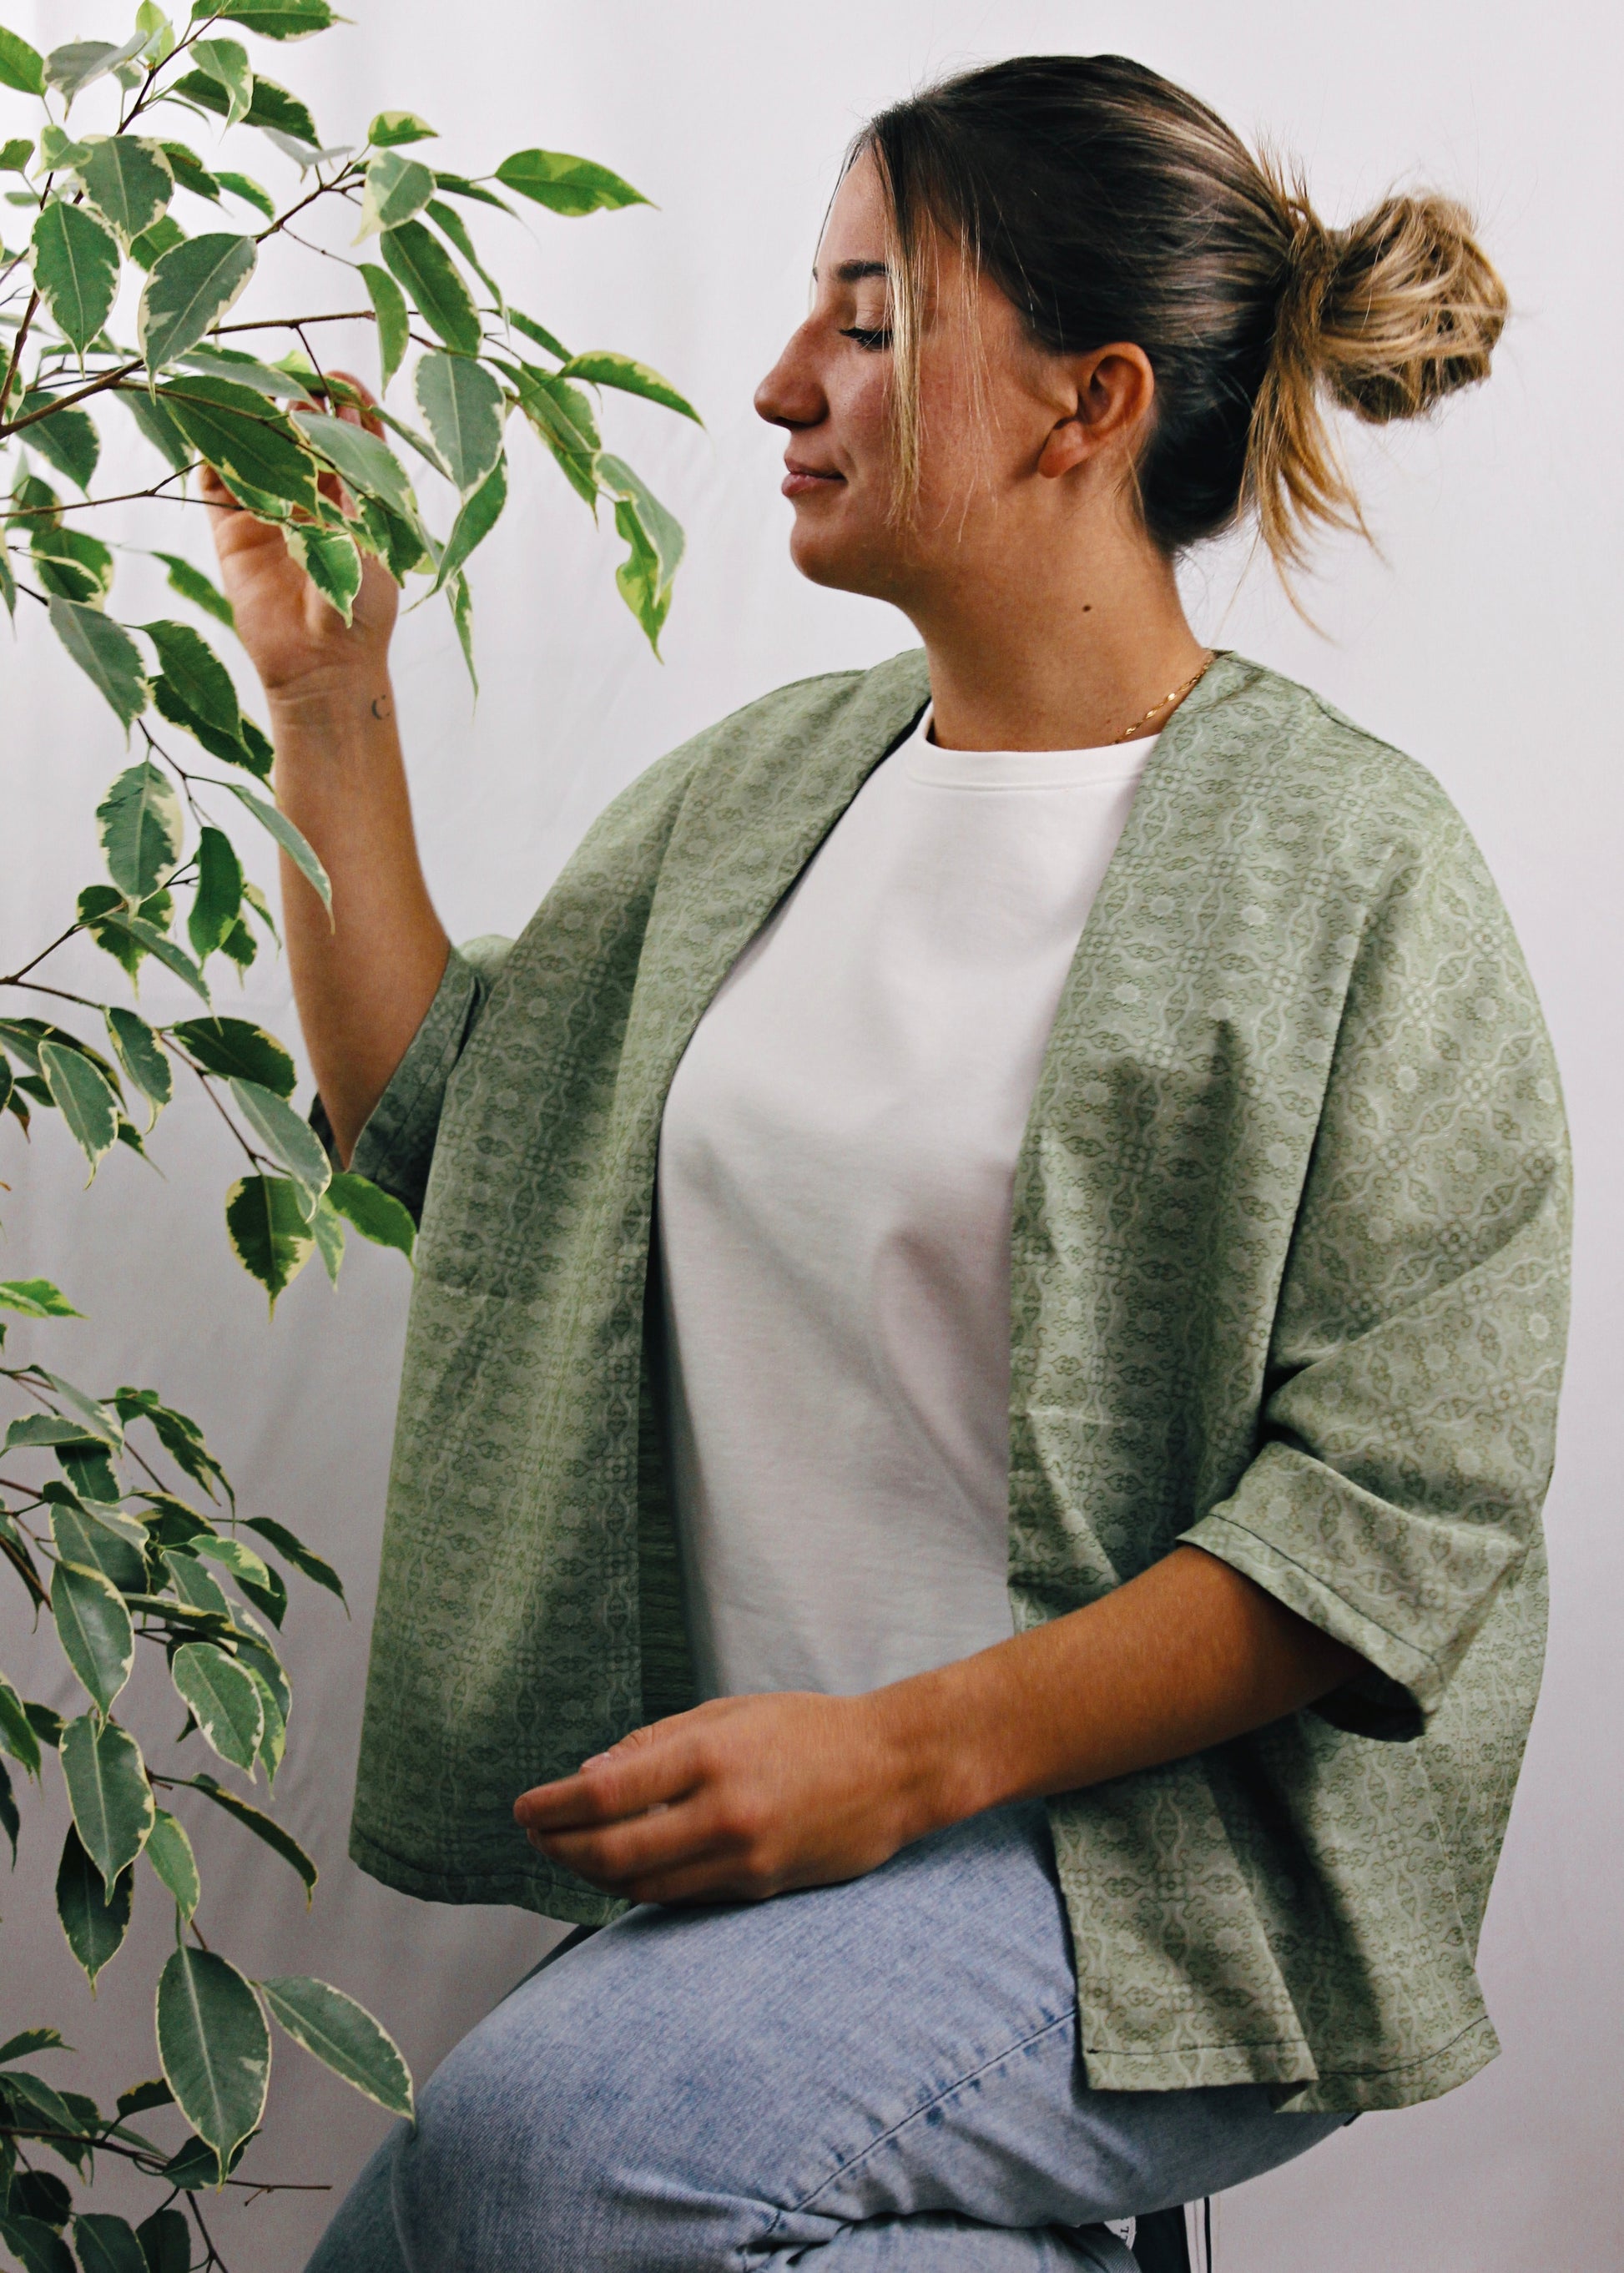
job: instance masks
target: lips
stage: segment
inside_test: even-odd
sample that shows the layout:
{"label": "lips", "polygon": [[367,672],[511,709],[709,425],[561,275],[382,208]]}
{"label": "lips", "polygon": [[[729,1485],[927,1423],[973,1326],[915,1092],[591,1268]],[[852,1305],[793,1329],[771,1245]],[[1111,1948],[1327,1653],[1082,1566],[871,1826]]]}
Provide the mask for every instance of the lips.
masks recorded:
{"label": "lips", "polygon": [[791,460],[786,460],[786,472],[781,484],[781,492],[787,498],[793,499],[827,491],[844,484],[844,476],[834,470],[816,468]]}

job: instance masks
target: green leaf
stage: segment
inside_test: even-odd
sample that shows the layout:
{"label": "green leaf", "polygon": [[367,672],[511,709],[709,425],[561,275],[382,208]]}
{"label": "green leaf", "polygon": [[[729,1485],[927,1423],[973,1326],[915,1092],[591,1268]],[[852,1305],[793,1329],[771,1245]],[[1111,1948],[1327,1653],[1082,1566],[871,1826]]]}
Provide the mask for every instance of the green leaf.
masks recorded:
{"label": "green leaf", "polygon": [[41,1744],[55,1749],[59,1745],[61,1729],[64,1724],[61,1716],[47,1705],[26,1699],[24,1709],[29,1722]]}
{"label": "green leaf", "polygon": [[261,1537],[302,1574],[331,1593],[342,1602],[346,1601],[342,1582],[336,1571],[276,1519],[262,1517],[244,1519],[244,1527]]}
{"label": "green leaf", "polygon": [[218,1954],[182,1944],[167,1959],[157,1991],[157,2037],[162,2067],[180,2108],[199,2135],[224,2160],[258,2126],[263,2113],[271,2062],[268,2029],[255,1993],[240,1973]]}
{"label": "green leaf", "polygon": [[25,94],[41,95],[45,90],[44,64],[41,56],[19,35],[0,25],[0,83]]}
{"label": "green leaf", "polygon": [[94,139],[86,158],[77,169],[88,198],[127,244],[149,228],[167,206],[176,184],[169,159],[159,143],[138,135],[121,133]]}
{"label": "green leaf", "polygon": [[362,581],[362,565],[356,542],[345,530],[313,523],[289,522],[283,524],[283,535],[289,552],[346,626],[351,623],[354,602]]}
{"label": "green leaf", "polygon": [[116,2109],[120,2119],[127,2119],[133,2115],[173,2104],[173,2094],[162,2076],[144,2081],[120,2093],[116,2100]]}
{"label": "green leaf", "polygon": [[99,1871],[84,1849],[76,1827],[70,1825],[64,1842],[56,1883],[56,1898],[58,1915],[71,1950],[94,1988],[98,1976],[121,1947],[130,1923],[134,1872],[126,1872],[116,1884],[109,1900]]}
{"label": "green leaf", "polygon": [[99,41],[76,41],[54,49],[44,60],[45,79],[71,102],[82,88],[117,69],[118,65],[133,58],[146,43],[147,34],[143,30],[122,45]]}
{"label": "green leaf", "polygon": [[209,1643],[188,1642],[177,1650],[169,1669],[175,1687],[193,1714],[207,1742],[223,1759],[251,1773],[263,1731],[263,1714],[259,1695],[245,1672],[221,1650]]}
{"label": "green leaf", "polygon": [[204,638],[191,626],[166,619],[158,619],[138,626],[154,644],[166,679],[180,696],[188,711],[233,741],[240,739],[241,714],[235,686],[227,669]]}
{"label": "green leaf", "polygon": [[143,270],[149,273],[163,255],[187,241],[185,230],[167,212],[130,244],[130,255]]}
{"label": "green leaf", "polygon": [[299,40],[322,30],[339,19],[327,0],[223,0],[223,5],[211,6],[207,11],[265,37],[278,41]]}
{"label": "green leaf", "polygon": [[177,977],[207,1004],[209,1000],[209,989],[204,975],[189,956],[154,924],[136,915],[123,915],[114,912],[99,919],[98,929],[125,935]]}
{"label": "green leaf", "polygon": [[175,184],[211,202],[219,202],[221,195],[220,179],[187,145],[173,141],[164,141],[158,145],[169,164]]}
{"label": "green leaf", "polygon": [[44,2026],[26,2029],[6,2039],[0,2046],[0,2065],[4,2065],[43,2050],[55,2049],[68,2050],[58,2030],[52,2027]]}
{"label": "green leaf", "polygon": [[270,762],[251,746],[250,734],[262,740],[252,722],[244,718],[238,736],[225,734],[199,717],[165,674],[159,674],[151,683],[153,703],[162,717],[194,736],[204,748],[224,762],[244,768],[263,779]]}
{"label": "green leaf", "polygon": [[157,890],[178,864],[184,838],[184,816],[177,794],[166,771],[148,758],[118,776],[96,809],[100,840],[112,881],[127,899],[140,902]]}
{"label": "green leaf", "polygon": [[121,1006],[107,1006],[104,1017],[116,1055],[133,1084],[148,1100],[154,1109],[152,1118],[172,1099],[174,1070],[153,1028],[138,1013]]}
{"label": "green leaf", "polygon": [[34,521],[29,532],[31,551],[38,577],[49,592],[98,611],[113,581],[113,558],[109,547],[81,527],[60,525],[41,519]]}
{"label": "green leaf", "polygon": [[52,122],[44,124],[41,132],[39,146],[39,165],[41,171],[72,170],[89,153],[89,144],[71,135],[66,128]]}
{"label": "green leaf", "polygon": [[82,1317],[52,1281],[42,1277],[22,1280],[0,1281],[0,1308],[6,1308],[36,1318],[64,1318]]}
{"label": "green leaf", "polygon": [[[26,443],[86,493],[99,458],[99,437],[93,417],[84,409],[64,405],[35,420],[22,437]],[[51,400],[49,394],[35,392],[26,396],[17,410],[19,416],[45,409]]]}
{"label": "green leaf", "polygon": [[363,262],[357,266],[372,302],[376,319],[380,365],[380,392],[386,392],[390,380],[402,364],[410,338],[410,319],[405,299],[393,276],[374,264]]}
{"label": "green leaf", "polygon": [[370,161],[366,169],[360,222],[354,242],[358,243],[382,229],[399,226],[424,208],[434,196],[435,179],[429,167],[385,148]]}
{"label": "green leaf", "polygon": [[605,491],[616,499],[616,528],[630,547],[629,557],[616,572],[617,587],[643,626],[657,655],[659,633],[669,610],[673,578],[684,549],[683,533],[675,520],[623,461],[605,454],[598,458],[598,475]]}
{"label": "green leaf", "polygon": [[324,1193],[311,1219],[311,1227],[322,1263],[331,1283],[337,1287],[346,1243],[345,1224],[342,1217],[331,1206]]}
{"label": "green leaf", "polygon": [[437,132],[418,114],[404,110],[382,111],[374,116],[368,129],[366,139],[369,146],[380,149],[437,138]]}
{"label": "green leaf", "polygon": [[190,1920],[200,1898],[200,1883],[193,1849],[185,1829],[173,1815],[158,1808],[144,1849],[154,1869],[176,1902],[184,1917]]}
{"label": "green leaf", "polygon": [[252,177],[238,172],[218,169],[215,176],[222,187],[260,212],[267,220],[274,220],[276,216],[275,201],[266,189]]}
{"label": "green leaf", "polygon": [[470,232],[459,213],[439,199],[433,199],[425,208],[428,217],[447,239],[484,284],[499,310],[504,305],[504,296],[495,280],[480,261]]}
{"label": "green leaf", "polygon": [[188,52],[195,64],[223,90],[227,97],[226,116],[228,126],[246,116],[253,100],[254,79],[246,51],[239,41],[227,39],[196,40]]}
{"label": "green leaf", "polygon": [[56,1459],[73,1489],[87,1500],[111,1504],[119,1497],[119,1486],[105,1447],[98,1444],[60,1444],[56,1449]]}
{"label": "green leaf", "polygon": [[477,489],[466,499],[456,516],[440,563],[435,589],[439,589],[462,569],[466,559],[491,532],[507,500],[506,456],[500,457]]}
{"label": "green leaf", "polygon": [[0,145],[0,172],[15,172],[26,176],[35,147],[31,137],[11,137]]}
{"label": "green leaf", "polygon": [[[145,2257],[146,2273],[189,2273],[192,2263],[190,2225],[183,2210],[167,2207],[154,2213],[137,2229]],[[203,2149],[215,2164],[214,2176],[218,2177],[218,2162],[210,2150]],[[167,2167],[173,2184],[173,2162]]]}
{"label": "green leaf", "polygon": [[40,1054],[42,1074],[71,1132],[88,1161],[93,1177],[99,1162],[117,1139],[119,1117],[118,1099],[98,1068],[82,1054],[53,1042],[42,1043]]}
{"label": "green leaf", "polygon": [[436,187],[449,194],[480,203],[511,215],[514,209],[484,184],[453,173],[436,171]]}
{"label": "green leaf", "polygon": [[[44,1381],[70,1410],[68,1417],[79,1426],[87,1429],[100,1441],[116,1449],[123,1445],[122,1422],[106,1401],[94,1399],[71,1383],[52,1373],[43,1373]],[[98,1069],[108,1070],[107,1062],[86,1049],[79,1053],[97,1064]]]}
{"label": "green leaf", "polygon": [[229,1240],[243,1265],[267,1288],[273,1310],[275,1300],[308,1261],[314,1241],[296,1187],[289,1179],[255,1175],[238,1180],[227,1195],[226,1220]]}
{"label": "green leaf", "polygon": [[83,2273],[149,2273],[146,2258],[135,2232],[124,2218],[105,2212],[79,2212],[74,2218],[74,2240]]}
{"label": "green leaf", "polygon": [[211,1614],[229,1623],[232,1613],[229,1598],[196,1557],[176,1547],[165,1547],[164,1560],[180,1602],[188,1609]]}
{"label": "green leaf", "polygon": [[[0,1677],[0,1744],[36,1782],[40,1776],[41,1757],[38,1739],[30,1723],[20,1697],[9,1683]],[[15,2056],[8,2047],[0,2059]]]}
{"label": "green leaf", "polygon": [[21,1827],[20,1815],[17,1807],[10,1773],[0,1761],[0,1828],[4,1828],[10,1843],[11,1864],[15,1868]]}
{"label": "green leaf", "polygon": [[474,694],[477,698],[478,682],[474,654],[471,593],[465,575],[458,572],[446,586],[447,601]]}
{"label": "green leaf", "polygon": [[199,374],[170,380],[158,391],[158,398],[194,446],[217,469],[229,489],[252,510],[263,510],[267,499],[275,501],[267,518],[286,518],[282,506],[300,506],[315,517],[319,514],[314,465],[286,416],[249,388],[215,376]]}
{"label": "green leaf", "polygon": [[[259,1691],[265,1723],[259,1755],[266,1768],[267,1783],[273,1785],[285,1754],[286,1744],[286,1722],[278,1700],[258,1666],[245,1662],[244,1668]],[[283,1606],[285,1609],[286,1589],[282,1589]]]}
{"label": "green leaf", "polygon": [[0,531],[0,599],[4,599],[9,616],[15,619],[17,591],[15,579],[3,531]]}
{"label": "green leaf", "polygon": [[[137,320],[138,341],[149,371],[154,373],[199,340],[235,302],[252,274],[258,254],[252,237],[229,231],[211,232],[186,241],[162,255],[151,271],[140,299]],[[178,404],[170,404],[184,429],[187,423]]]}
{"label": "green leaf", "polygon": [[530,148],[512,154],[496,169],[496,178],[507,187],[562,214],[577,218],[598,210],[615,209],[650,202],[614,173],[587,160],[560,153]]}
{"label": "green leaf", "polygon": [[319,1876],[316,1864],[295,1839],[275,1819],[218,1784],[213,1777],[205,1774],[192,1779],[192,1785],[267,1844],[294,1869],[306,1887],[307,1904]]}
{"label": "green leaf", "polygon": [[62,1647],[78,1677],[101,1711],[106,1714],[127,1681],[133,1664],[134,1640],[129,1613],[118,1592],[104,1576],[58,1564],[52,1579],[51,1607]]}
{"label": "green leaf", "polygon": [[63,1771],[74,1819],[86,1850],[109,1889],[139,1853],[154,1824],[154,1799],[139,1748],[129,1733],[115,1722],[87,1714],[65,1723],[61,1748]]}
{"label": "green leaf", "polygon": [[414,392],[435,445],[456,487],[466,497],[492,470],[501,453],[504,397],[498,379],[481,364],[466,356],[434,351],[419,358],[414,376]]}
{"label": "green leaf", "polygon": [[472,356],[480,345],[480,321],[465,282],[448,254],[423,222],[413,219],[384,232],[380,242],[385,263],[427,322],[449,349]]}
{"label": "green leaf", "polygon": [[74,2273],[72,2258],[58,2234],[44,2221],[18,2211],[0,2214],[0,2236],[26,2273]]}
{"label": "green leaf", "polygon": [[322,1981],[303,1977],[279,1977],[259,1980],[259,1986],[275,2020],[298,2044],[367,2097],[393,2113],[410,2119],[414,2113],[412,2081],[405,2062],[393,2039],[359,2003]]}
{"label": "green leaf", "polygon": [[225,784],[276,841],[318,893],[327,911],[331,910],[331,886],[324,867],[295,825],[275,806],[234,783]]}
{"label": "green leaf", "polygon": [[259,1672],[274,1696],[284,1722],[289,1717],[292,1707],[291,1690],[284,1669],[271,1644],[252,1617],[242,1611],[237,1612],[234,1631],[238,1662]]}
{"label": "green leaf", "polygon": [[162,1403],[153,1390],[133,1390],[126,1386],[119,1389],[113,1402],[127,1426],[142,1418],[149,1422],[167,1452],[186,1474],[214,1497],[217,1483],[230,1499],[233,1496],[223,1469],[207,1449],[201,1429],[194,1421]]}
{"label": "green leaf", "polygon": [[195,454],[167,409],[147,394],[144,387],[117,390],[117,398],[130,412],[144,439],[159,453],[175,471],[185,470],[193,463]]}
{"label": "green leaf", "polygon": [[110,228],[88,208],[57,199],[46,205],[33,229],[35,282],[62,334],[81,355],[102,328],[116,295],[120,263],[118,243]]}
{"label": "green leaf", "polygon": [[553,454],[572,486],[595,509],[598,493],[598,465],[601,444],[590,405],[582,390],[555,375],[528,364],[503,367],[514,383],[523,414]]}
{"label": "green leaf", "polygon": [[239,859],[230,840],[219,829],[206,825],[200,834],[197,857],[199,874],[197,890],[188,919],[188,935],[199,964],[218,949],[238,919],[241,909],[243,876]]}
{"label": "green leaf", "polygon": [[[243,121],[249,125],[280,132],[309,149],[320,147],[320,138],[310,112],[299,99],[267,78],[255,73],[251,103]],[[230,102],[225,89],[207,73],[192,71],[177,80],[169,91],[222,116],[226,116]]]}
{"label": "green leaf", "polygon": [[295,413],[293,423],[313,446],[335,468],[349,485],[359,494],[373,496],[415,525],[418,519],[417,504],[406,472],[385,441],[348,420],[313,411]]}
{"label": "green leaf", "polygon": [[612,351],[590,351],[568,360],[561,376],[601,386],[605,386],[636,394],[670,409],[703,425],[698,413],[680,394],[651,366]]}
{"label": "green leaf", "polygon": [[235,630],[235,618],[231,604],[209,577],[184,557],[156,551],[151,556],[165,564],[168,584],[178,596],[207,612],[228,627]]}
{"label": "green leaf", "polygon": [[53,594],[48,606],[52,626],[71,657],[92,680],[126,727],[145,709],[148,692],[139,652],[126,629],[95,608]]}
{"label": "green leaf", "polygon": [[290,1094],[297,1079],[293,1059],[277,1039],[255,1024],[228,1016],[193,1019],[179,1023],[170,1030],[173,1036],[205,1069],[229,1080],[239,1077],[256,1082],[282,1098]]}
{"label": "green leaf", "polygon": [[52,1536],[60,1561],[78,1568],[100,1572],[123,1595],[140,1593],[146,1587],[146,1564],[143,1548],[123,1530],[82,1506],[69,1505],[65,1498],[55,1501],[51,1507]]}
{"label": "green leaf", "polygon": [[288,1169],[304,1198],[304,1212],[307,1220],[330,1179],[331,1168],[326,1151],[307,1121],[273,1091],[251,1081],[235,1078],[229,1086],[241,1112],[276,1159]]}
{"label": "green leaf", "polygon": [[205,344],[188,350],[177,360],[186,369],[225,379],[275,401],[303,401],[308,394],[308,375],[297,376],[276,365],[267,364],[244,351]]}
{"label": "green leaf", "polygon": [[327,1199],[357,1232],[379,1248],[396,1248],[411,1263],[411,1249],[417,1242],[417,1227],[399,1200],[348,1168],[341,1168],[327,1185]]}

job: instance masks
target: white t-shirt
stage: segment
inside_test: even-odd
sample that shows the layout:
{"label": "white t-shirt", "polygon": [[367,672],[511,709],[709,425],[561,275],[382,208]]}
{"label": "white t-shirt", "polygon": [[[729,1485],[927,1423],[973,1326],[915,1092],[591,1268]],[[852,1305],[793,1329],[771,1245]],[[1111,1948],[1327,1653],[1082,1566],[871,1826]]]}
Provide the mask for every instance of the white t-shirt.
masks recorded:
{"label": "white t-shirt", "polygon": [[1006,1588],[1010,1237],[1014,1168],[1054,1014],[1085,921],[1156,739],[1072,753],[944,751],[929,739],[929,715],[869,777],[771,921],[739,959],[695,1031],[670,1088],[660,1140],[658,1198],[675,1504],[699,1684],[707,1696],[793,1688],[851,1694],[969,1654],[1013,1631]]}

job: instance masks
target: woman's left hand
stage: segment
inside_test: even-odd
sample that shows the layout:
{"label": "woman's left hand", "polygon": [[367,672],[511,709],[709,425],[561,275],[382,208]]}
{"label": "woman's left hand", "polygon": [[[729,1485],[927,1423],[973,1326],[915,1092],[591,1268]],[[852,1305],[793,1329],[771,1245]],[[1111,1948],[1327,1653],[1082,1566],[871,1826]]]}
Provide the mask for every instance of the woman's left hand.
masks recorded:
{"label": "woman's left hand", "polygon": [[531,1789],[515,1803],[515,1816],[538,1850],[608,1893],[631,1901],[673,1903],[763,1899],[787,1889],[845,1880],[872,1870],[926,1828],[906,1755],[883,1704],[884,1691],[853,1697],[786,1692],[721,1699],[637,1730],[568,1778]]}

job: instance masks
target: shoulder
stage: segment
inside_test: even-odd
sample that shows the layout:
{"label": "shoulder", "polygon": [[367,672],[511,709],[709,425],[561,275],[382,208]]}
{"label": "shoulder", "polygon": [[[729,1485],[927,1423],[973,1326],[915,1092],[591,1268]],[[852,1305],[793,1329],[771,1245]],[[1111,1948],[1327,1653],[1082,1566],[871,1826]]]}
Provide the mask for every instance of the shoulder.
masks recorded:
{"label": "shoulder", "polygon": [[1214,738],[1242,745],[1263,786],[1279,788],[1310,802],[1325,802],[1345,813],[1366,806],[1387,829],[1426,835],[1440,828],[1462,826],[1455,807],[1435,776],[1416,760],[1356,722],[1315,690],[1258,663],[1231,653],[1223,658],[1229,671],[1218,701],[1209,712]]}

